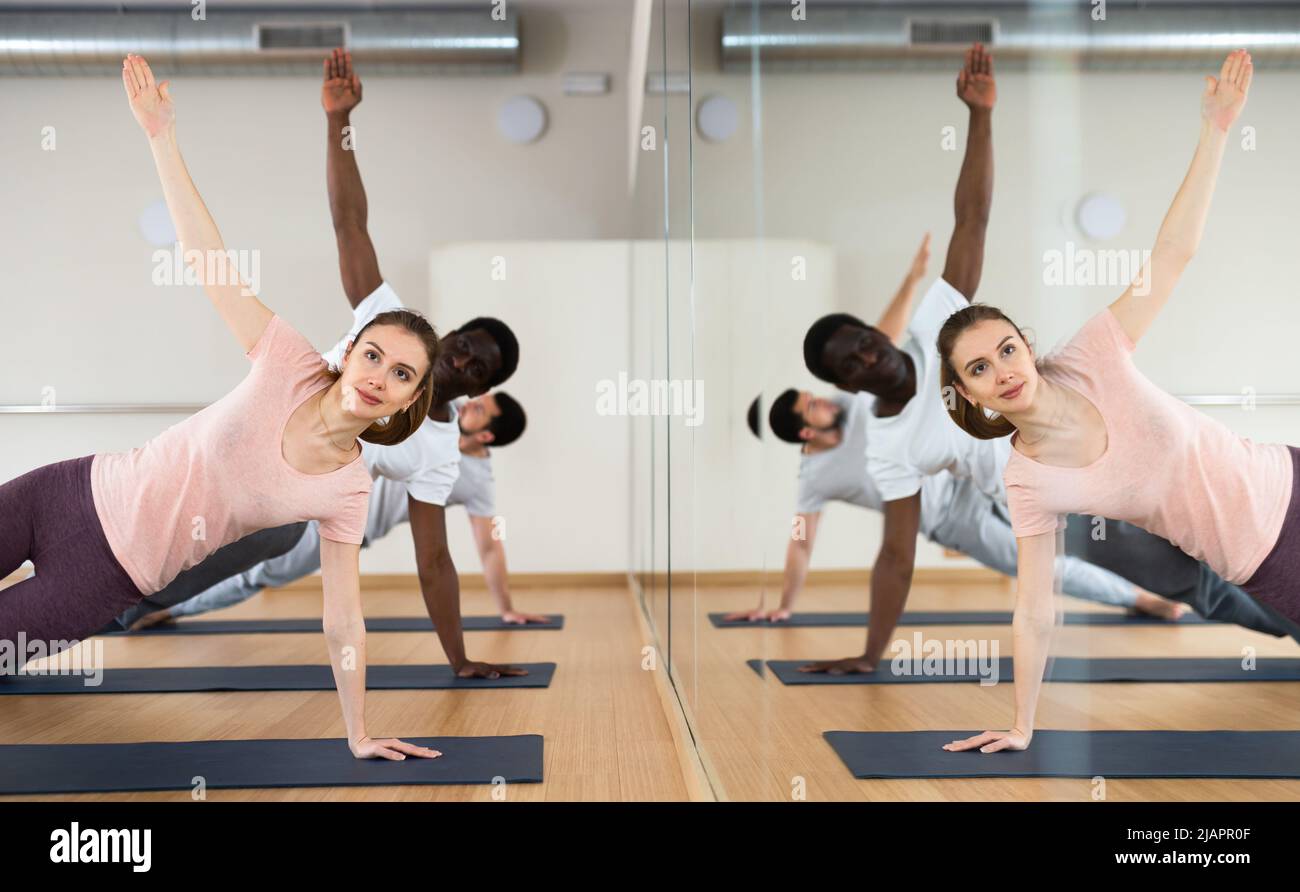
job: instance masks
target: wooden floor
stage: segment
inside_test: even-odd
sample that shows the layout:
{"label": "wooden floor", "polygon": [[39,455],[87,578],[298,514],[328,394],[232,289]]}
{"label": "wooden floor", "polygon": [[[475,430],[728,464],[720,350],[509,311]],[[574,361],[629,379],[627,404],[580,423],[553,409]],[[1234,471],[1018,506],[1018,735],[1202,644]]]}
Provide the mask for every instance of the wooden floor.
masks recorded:
{"label": "wooden floor", "polygon": [[[800,782],[807,800],[1093,800],[1092,781],[1067,779],[861,781],[854,779],[820,735],[827,730],[925,730],[1004,727],[1011,714],[1011,685],[938,684],[786,687],[773,677],[759,678],[745,660],[834,658],[862,652],[863,629],[714,629],[706,613],[751,606],[757,599],[752,587],[677,586],[673,598],[673,658],[676,686],[684,702],[713,794],[722,799],[789,801]],[[511,800],[685,800],[690,793],[668,715],[652,674],[642,669],[644,639],[630,593],[618,588],[517,589],[519,609],[566,614],[565,630],[466,633],[472,658],[504,662],[557,662],[550,689],[474,691],[375,691],[368,694],[368,724],[374,735],[466,736],[538,733],[545,737],[545,783],[512,785]],[[0,744],[344,736],[336,693],[301,692],[0,697]],[[1300,683],[1178,684],[1048,684],[1043,690],[1038,727],[1068,729],[1300,729]],[[1241,656],[1245,647],[1261,656],[1300,656],[1296,644],[1228,626],[1179,627],[1068,627],[1057,629],[1054,654],[1066,656]],[[105,639],[104,658],[111,667],[325,663],[326,652],[321,635],[266,634]],[[1106,800],[1300,800],[1300,781],[1162,780],[1107,780]],[[210,800],[467,801],[490,798],[488,786],[397,786],[274,790],[208,790]],[[919,610],[1012,609],[1013,593],[1002,583],[916,583],[908,607]],[[367,636],[371,664],[445,662],[436,637],[428,633],[386,633]],[[287,590],[269,593],[222,615],[229,619],[320,615],[319,591]],[[811,585],[799,605],[802,610],[864,610],[867,596],[861,584]],[[1009,626],[906,627],[898,635],[997,641],[1003,656],[1012,653]],[[421,615],[421,603],[414,587],[366,591],[368,615]],[[67,800],[186,800],[189,791],[163,793],[25,797]],[[481,588],[464,591],[466,614],[491,613],[491,600]],[[1094,609],[1081,602],[1066,600],[1069,610]]]}
{"label": "wooden floor", "polygon": [[[763,680],[744,664],[747,659],[831,659],[862,653],[866,635],[861,629],[715,629],[706,613],[751,607],[758,601],[753,589],[706,587],[692,593],[674,593],[674,664],[716,792],[730,800],[791,800],[797,777],[804,780],[807,801],[1020,800],[1088,801],[1094,797],[1090,780],[1034,779],[855,780],[821,735],[826,730],[921,730],[1005,728],[1012,716],[1011,685],[944,684],[787,687],[770,674]],[[1038,728],[1097,730],[1103,729],[1266,730],[1300,729],[1300,683],[1045,684],[1038,714]],[[1300,648],[1290,639],[1277,639],[1227,625],[1171,628],[1066,627],[1057,629],[1053,654],[1065,656],[1240,657],[1247,646],[1261,656],[1300,657]],[[1111,780],[1105,790],[1107,801],[1162,800],[1300,800],[1300,781],[1256,780]],[[917,610],[1013,609],[1014,595],[1005,584],[914,584],[908,607]],[[906,626],[895,636],[996,640],[1003,656],[1012,655],[1010,626]],[[805,591],[799,610],[866,610],[866,596],[863,586],[821,585]],[[1088,603],[1064,598],[1068,610],[1092,609]]]}
{"label": "wooden floor", "polygon": [[[498,662],[554,662],[559,664],[549,689],[465,691],[369,691],[367,727],[374,736],[464,736],[542,734],[545,741],[544,783],[511,785],[506,798],[518,801],[561,800],[646,801],[688,798],[672,734],[651,674],[641,668],[643,642],[631,596],[624,587],[563,590],[514,588],[517,609],[566,615],[563,631],[485,631],[465,634],[470,658]],[[346,736],[336,692],[305,692],[40,696],[0,697],[0,743],[126,742]],[[144,667],[328,663],[324,640],[320,634],[261,634],[103,639],[105,664],[113,668]],[[208,790],[208,800],[465,801],[490,799],[492,788],[484,785],[228,790]],[[367,636],[369,663],[445,663],[445,657],[433,633],[386,633]],[[320,616],[320,592],[286,590],[267,593],[220,615],[228,619]],[[417,588],[365,591],[367,615],[424,615]],[[5,797],[0,800],[189,800],[189,790],[163,793]],[[487,591],[468,589],[462,593],[465,614],[493,613]]]}

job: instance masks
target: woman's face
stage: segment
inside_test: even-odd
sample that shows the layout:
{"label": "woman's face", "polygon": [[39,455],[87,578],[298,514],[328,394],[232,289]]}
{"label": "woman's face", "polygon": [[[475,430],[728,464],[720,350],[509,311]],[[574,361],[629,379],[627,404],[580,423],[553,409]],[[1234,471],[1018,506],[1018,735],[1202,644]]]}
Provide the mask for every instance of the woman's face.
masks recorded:
{"label": "woman's face", "polygon": [[968,328],[954,341],[950,360],[959,377],[957,399],[968,399],[984,408],[1005,415],[1024,411],[1032,404],[1039,378],[1031,348],[1025,343],[1013,325],[1004,319],[982,320]]}
{"label": "woman's face", "polygon": [[373,325],[363,331],[350,348],[345,358],[340,379],[343,408],[358,418],[377,420],[403,411],[418,398],[421,383],[429,367],[427,354],[420,337],[402,327],[391,325]]}

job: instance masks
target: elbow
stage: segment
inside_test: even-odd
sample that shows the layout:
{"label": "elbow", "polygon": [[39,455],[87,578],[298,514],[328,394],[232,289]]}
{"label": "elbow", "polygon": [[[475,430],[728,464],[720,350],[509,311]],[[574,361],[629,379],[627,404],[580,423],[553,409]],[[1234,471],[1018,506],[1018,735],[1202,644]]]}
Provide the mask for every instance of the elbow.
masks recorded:
{"label": "elbow", "polygon": [[337,240],[349,242],[354,238],[366,236],[366,216],[363,210],[359,210],[351,204],[346,204],[342,202],[331,202],[331,217]]}
{"label": "elbow", "polygon": [[982,231],[987,230],[991,217],[991,201],[982,197],[976,200],[961,202],[955,206],[955,217],[957,228],[967,226]]}
{"label": "elbow", "polygon": [[1050,598],[1030,601],[1021,601],[1017,604],[1013,618],[1013,624],[1021,630],[1031,632],[1037,635],[1043,635],[1050,631],[1056,624],[1056,617],[1055,610]]}
{"label": "elbow", "polygon": [[449,549],[444,545],[438,547],[430,554],[421,558],[418,565],[418,574],[424,578],[437,578],[449,573],[455,574],[455,568]]}
{"label": "elbow", "polygon": [[885,547],[881,552],[877,561],[876,570],[887,574],[903,584],[910,586],[914,569],[914,552],[906,549]]}
{"label": "elbow", "polygon": [[1153,253],[1159,255],[1162,265],[1175,267],[1180,271],[1190,263],[1194,256],[1198,247],[1198,239],[1187,240],[1183,239],[1166,238],[1157,240]]}
{"label": "elbow", "polygon": [[365,635],[365,627],[363,618],[359,615],[352,617],[341,617],[331,616],[327,610],[323,623],[323,634],[331,651],[336,651],[348,646],[359,647],[363,644]]}

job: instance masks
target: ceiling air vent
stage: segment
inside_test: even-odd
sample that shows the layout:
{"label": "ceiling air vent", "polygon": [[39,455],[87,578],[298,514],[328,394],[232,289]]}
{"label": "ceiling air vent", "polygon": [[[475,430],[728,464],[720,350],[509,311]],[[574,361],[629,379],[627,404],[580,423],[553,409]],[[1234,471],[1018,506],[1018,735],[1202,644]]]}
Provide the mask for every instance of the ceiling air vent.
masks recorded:
{"label": "ceiling air vent", "polygon": [[255,24],[256,43],[259,50],[326,50],[336,47],[348,45],[346,29],[343,23],[316,23],[264,24]]}
{"label": "ceiling air vent", "polygon": [[947,45],[968,46],[976,41],[990,46],[995,43],[996,23],[992,20],[972,20],[960,21],[937,19],[908,19],[908,41],[910,45]]}

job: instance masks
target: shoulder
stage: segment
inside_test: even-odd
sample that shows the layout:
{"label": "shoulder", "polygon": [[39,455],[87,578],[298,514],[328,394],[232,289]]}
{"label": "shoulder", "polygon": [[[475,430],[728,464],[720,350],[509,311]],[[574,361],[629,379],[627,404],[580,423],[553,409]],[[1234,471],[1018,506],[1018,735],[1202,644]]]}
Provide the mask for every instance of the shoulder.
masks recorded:
{"label": "shoulder", "polygon": [[247,351],[246,356],[256,365],[268,362],[280,364],[287,363],[302,366],[313,371],[318,371],[324,367],[324,362],[309,340],[279,315],[273,315],[262,334],[254,345]]}
{"label": "shoulder", "polygon": [[1105,308],[1086,321],[1075,334],[1052,354],[1053,358],[1069,360],[1073,359],[1109,355],[1130,355],[1137,347],[1124,331],[1118,320],[1109,308]]}
{"label": "shoulder", "polygon": [[404,305],[396,292],[389,283],[385,280],[354,308],[354,317],[357,322],[364,325],[380,313],[394,310],[405,309]]}
{"label": "shoulder", "polygon": [[932,282],[919,304],[908,326],[909,333],[932,348],[940,329],[949,316],[969,305],[969,299],[940,276]]}

